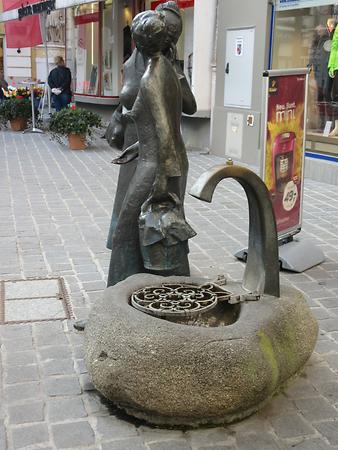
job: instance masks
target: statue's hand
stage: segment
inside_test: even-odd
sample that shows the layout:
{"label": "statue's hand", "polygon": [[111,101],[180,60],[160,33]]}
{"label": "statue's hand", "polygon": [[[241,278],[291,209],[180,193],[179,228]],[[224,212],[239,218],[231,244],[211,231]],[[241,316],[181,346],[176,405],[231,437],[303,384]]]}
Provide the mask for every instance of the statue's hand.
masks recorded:
{"label": "statue's hand", "polygon": [[122,114],[122,121],[125,123],[129,123],[133,122],[134,118],[134,116],[132,112],[133,111],[129,111],[127,112]]}
{"label": "statue's hand", "polygon": [[168,195],[168,181],[166,175],[162,174],[157,174],[157,175],[154,182],[153,187],[151,194],[151,197],[155,200],[159,200]]}

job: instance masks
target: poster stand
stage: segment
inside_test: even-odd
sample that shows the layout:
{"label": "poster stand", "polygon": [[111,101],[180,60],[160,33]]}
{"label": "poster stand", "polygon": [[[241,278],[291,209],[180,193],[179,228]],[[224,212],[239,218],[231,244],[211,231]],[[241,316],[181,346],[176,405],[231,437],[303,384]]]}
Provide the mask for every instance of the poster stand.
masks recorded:
{"label": "poster stand", "polygon": [[[294,238],[295,235],[301,231],[304,181],[305,141],[308,79],[309,69],[274,70],[263,72],[263,111],[261,141],[263,143],[261,165],[261,176],[268,188],[275,215],[278,235],[280,268],[296,272],[302,272],[325,261],[325,257],[321,249],[309,239]],[[247,250],[243,249],[234,255],[239,259],[246,261]]]}

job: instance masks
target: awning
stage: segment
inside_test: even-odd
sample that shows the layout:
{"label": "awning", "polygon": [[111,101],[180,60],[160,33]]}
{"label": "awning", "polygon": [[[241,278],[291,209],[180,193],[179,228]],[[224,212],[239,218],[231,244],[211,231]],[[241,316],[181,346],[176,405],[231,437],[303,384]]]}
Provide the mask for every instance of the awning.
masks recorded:
{"label": "awning", "polygon": [[[96,0],[55,0],[55,3],[53,0],[53,10],[63,9],[83,4],[92,3]],[[0,23],[14,20],[18,20],[20,16],[20,12],[28,6],[25,7],[6,11],[0,14]],[[29,10],[27,15],[35,15],[40,14],[44,12],[43,7],[44,4],[51,4],[50,0],[40,2],[31,4],[31,9]]]}

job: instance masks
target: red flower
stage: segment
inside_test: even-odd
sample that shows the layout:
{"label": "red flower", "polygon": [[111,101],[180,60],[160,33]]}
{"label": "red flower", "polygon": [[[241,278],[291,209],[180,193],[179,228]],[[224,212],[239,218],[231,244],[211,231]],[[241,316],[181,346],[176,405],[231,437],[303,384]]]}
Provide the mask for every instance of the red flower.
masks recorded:
{"label": "red flower", "polygon": [[17,95],[16,98],[18,99],[22,99],[25,98],[21,95]]}
{"label": "red flower", "polygon": [[72,104],[71,107],[72,110],[76,110],[76,104]]}

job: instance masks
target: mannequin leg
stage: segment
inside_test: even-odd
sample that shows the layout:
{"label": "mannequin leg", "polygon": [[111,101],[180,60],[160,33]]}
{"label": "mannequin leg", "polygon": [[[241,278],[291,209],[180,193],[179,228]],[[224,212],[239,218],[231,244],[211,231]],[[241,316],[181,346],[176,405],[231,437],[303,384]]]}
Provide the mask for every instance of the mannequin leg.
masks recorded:
{"label": "mannequin leg", "polygon": [[335,120],[335,126],[333,130],[329,133],[329,136],[332,136],[330,137],[338,135],[338,120]]}

